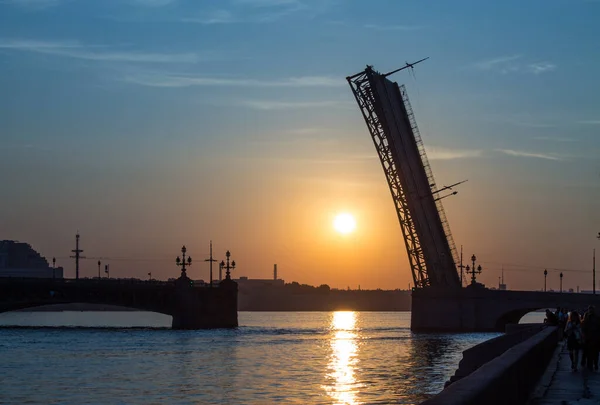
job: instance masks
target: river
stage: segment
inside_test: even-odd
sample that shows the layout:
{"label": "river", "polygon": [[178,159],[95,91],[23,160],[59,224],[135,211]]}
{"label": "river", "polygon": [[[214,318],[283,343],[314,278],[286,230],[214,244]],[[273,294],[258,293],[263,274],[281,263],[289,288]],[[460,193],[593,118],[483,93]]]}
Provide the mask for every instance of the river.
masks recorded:
{"label": "river", "polygon": [[410,312],[240,312],[238,330],[174,331],[169,329],[170,317],[154,313],[134,312],[14,312],[0,314],[0,373],[0,403],[9,404],[325,404],[415,404],[439,392],[448,378],[453,374],[464,350],[497,335],[493,333],[447,334],[413,334],[410,330]]}

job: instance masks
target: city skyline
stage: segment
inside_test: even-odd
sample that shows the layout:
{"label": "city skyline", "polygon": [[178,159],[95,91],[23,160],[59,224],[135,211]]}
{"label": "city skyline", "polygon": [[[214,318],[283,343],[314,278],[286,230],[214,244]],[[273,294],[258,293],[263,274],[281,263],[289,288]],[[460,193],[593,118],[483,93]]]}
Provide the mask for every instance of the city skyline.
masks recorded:
{"label": "city skyline", "polygon": [[[465,266],[474,252],[484,269],[478,280],[495,287],[503,266],[509,289],[541,289],[544,268],[549,269],[548,288],[557,289],[559,269],[564,272],[563,288],[591,289],[592,248],[599,248],[600,152],[600,94],[595,74],[600,64],[595,42],[600,3],[587,1],[509,2],[491,5],[468,1],[427,5],[385,1],[365,9],[356,1],[237,0],[225,3],[153,0],[91,4],[74,0],[15,0],[0,2],[0,82],[6,91],[0,96],[2,141],[0,160],[4,212],[0,218],[3,239],[26,241],[48,259],[55,257],[67,276],[74,275],[74,263],[68,258],[78,229],[86,256],[131,259],[108,261],[115,276],[168,278],[178,274],[174,259],[184,243],[195,261],[189,276],[207,279],[209,239],[219,262],[229,249],[239,266],[234,277],[267,278],[276,262],[283,280],[336,287],[405,288],[412,280],[398,222],[377,155],[344,78],[370,64],[384,72],[429,55],[412,73],[397,74],[393,79],[406,84],[438,186],[468,179],[444,204],[456,244],[464,246]],[[344,211],[356,218],[356,229],[345,236],[334,231],[333,218]],[[95,276],[97,260],[82,261],[81,276]]]}

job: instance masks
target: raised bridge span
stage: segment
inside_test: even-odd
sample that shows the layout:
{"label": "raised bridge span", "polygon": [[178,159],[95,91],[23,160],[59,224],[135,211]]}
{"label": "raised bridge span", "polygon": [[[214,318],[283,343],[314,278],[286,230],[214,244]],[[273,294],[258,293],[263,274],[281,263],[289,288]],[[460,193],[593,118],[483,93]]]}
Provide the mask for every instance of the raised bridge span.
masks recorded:
{"label": "raised bridge span", "polygon": [[402,233],[415,287],[412,298],[411,328],[415,331],[503,331],[506,323],[516,323],[526,313],[537,309],[561,306],[579,308],[597,302],[595,296],[579,294],[489,290],[474,282],[465,289],[461,284],[457,269],[458,256],[441,200],[452,193],[450,187],[437,188],[405,87],[389,80],[388,76],[400,70],[413,67],[416,62],[383,75],[369,66],[363,71],[347,78],[370,134],[381,163],[390,190]]}
{"label": "raised bridge span", "polygon": [[218,287],[195,286],[189,278],[183,276],[171,282],[105,279],[56,279],[16,278],[0,278],[0,313],[46,305],[80,303],[112,305],[165,314],[173,316],[172,327],[178,329],[229,328],[238,327],[237,310],[237,283],[230,279],[223,280]]}

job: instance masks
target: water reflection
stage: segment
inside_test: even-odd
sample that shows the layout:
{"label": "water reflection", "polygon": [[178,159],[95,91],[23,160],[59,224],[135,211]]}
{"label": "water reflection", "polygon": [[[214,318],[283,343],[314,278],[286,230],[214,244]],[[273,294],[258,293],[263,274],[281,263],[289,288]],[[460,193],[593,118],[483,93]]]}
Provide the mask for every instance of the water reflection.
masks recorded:
{"label": "water reflection", "polygon": [[357,360],[357,353],[358,349],[357,340],[356,320],[357,314],[354,312],[339,311],[332,314],[330,329],[331,333],[330,341],[331,351],[327,377],[328,385],[323,387],[334,401],[335,404],[351,405],[360,403],[356,397],[359,391],[359,386],[356,381],[355,372]]}

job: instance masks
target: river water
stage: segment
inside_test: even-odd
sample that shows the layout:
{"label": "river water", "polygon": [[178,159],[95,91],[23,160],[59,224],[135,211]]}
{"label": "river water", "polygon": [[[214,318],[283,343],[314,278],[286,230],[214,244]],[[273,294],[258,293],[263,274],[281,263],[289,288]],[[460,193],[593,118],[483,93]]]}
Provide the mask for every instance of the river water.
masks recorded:
{"label": "river water", "polygon": [[238,330],[174,331],[169,329],[171,318],[160,314],[140,312],[12,312],[0,316],[0,355],[0,403],[7,404],[321,404],[416,404],[441,390],[445,382],[454,372],[463,350],[498,335],[491,333],[455,334],[413,334],[410,330],[410,313],[406,312],[240,312]]}

